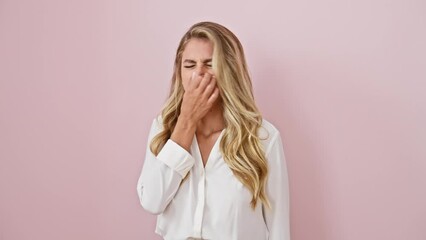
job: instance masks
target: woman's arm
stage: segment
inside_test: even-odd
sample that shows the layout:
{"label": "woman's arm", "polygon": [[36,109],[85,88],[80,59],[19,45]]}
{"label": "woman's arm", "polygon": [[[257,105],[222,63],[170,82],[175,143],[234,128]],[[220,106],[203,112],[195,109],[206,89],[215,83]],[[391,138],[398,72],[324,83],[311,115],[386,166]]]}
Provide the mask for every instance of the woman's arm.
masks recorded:
{"label": "woman's arm", "polygon": [[137,190],[141,205],[148,211],[154,214],[161,214],[176,194],[182,180],[193,166],[195,161],[189,152],[190,148],[196,129],[196,124],[202,117],[206,115],[213,105],[214,101],[218,98],[219,90],[216,86],[216,82],[215,77],[207,73],[200,77],[199,73],[194,72],[188,84],[188,89],[186,89],[182,101],[181,112],[173,132],[156,157],[151,151],[149,146],[152,139],[160,130],[160,123],[155,120],[152,125],[148,139],[144,164],[137,185]]}
{"label": "woman's arm", "polygon": [[269,175],[266,187],[266,193],[271,204],[271,210],[263,206],[265,221],[269,231],[269,240],[290,240],[290,216],[289,187],[287,167],[281,137],[278,131],[272,140],[270,149],[267,153],[267,157],[269,165]]}
{"label": "woman's arm", "polygon": [[166,208],[175,195],[182,180],[194,164],[194,160],[190,153],[185,149],[171,139],[168,140],[156,157],[150,150],[149,146],[152,139],[160,130],[160,123],[154,120],[151,127],[148,139],[144,164],[137,184],[137,191],[142,207],[152,214],[161,214]]}

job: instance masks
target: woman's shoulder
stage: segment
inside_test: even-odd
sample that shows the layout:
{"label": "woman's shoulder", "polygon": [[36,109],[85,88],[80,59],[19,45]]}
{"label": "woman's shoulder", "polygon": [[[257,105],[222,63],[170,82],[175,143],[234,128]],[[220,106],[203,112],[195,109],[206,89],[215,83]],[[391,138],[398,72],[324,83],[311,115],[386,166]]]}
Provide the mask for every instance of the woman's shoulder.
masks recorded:
{"label": "woman's shoulder", "polygon": [[151,126],[151,131],[158,132],[162,130],[163,126],[163,122],[162,115],[160,114],[158,115],[157,115],[153,118]]}
{"label": "woman's shoulder", "polygon": [[160,114],[159,114],[155,116],[153,120],[156,124],[161,125],[162,125],[163,121],[162,115]]}
{"label": "woman's shoulder", "polygon": [[262,124],[258,131],[258,135],[261,141],[264,146],[264,149],[268,150],[277,137],[280,137],[280,132],[278,128],[270,121],[264,118],[262,120]]}
{"label": "woman's shoulder", "polygon": [[262,138],[267,137],[272,138],[280,134],[280,132],[278,128],[270,121],[264,118],[263,117],[261,127],[259,130],[259,136]]}

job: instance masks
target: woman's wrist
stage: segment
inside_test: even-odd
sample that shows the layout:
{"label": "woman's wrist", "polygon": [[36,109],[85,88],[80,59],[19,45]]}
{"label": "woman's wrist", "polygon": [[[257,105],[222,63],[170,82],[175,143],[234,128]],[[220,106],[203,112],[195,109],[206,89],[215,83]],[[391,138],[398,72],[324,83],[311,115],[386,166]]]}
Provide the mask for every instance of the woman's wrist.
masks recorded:
{"label": "woman's wrist", "polygon": [[189,116],[181,114],[182,115],[179,115],[176,126],[178,126],[178,125],[183,128],[188,129],[194,129],[194,133],[195,132],[196,126],[196,120],[193,118]]}

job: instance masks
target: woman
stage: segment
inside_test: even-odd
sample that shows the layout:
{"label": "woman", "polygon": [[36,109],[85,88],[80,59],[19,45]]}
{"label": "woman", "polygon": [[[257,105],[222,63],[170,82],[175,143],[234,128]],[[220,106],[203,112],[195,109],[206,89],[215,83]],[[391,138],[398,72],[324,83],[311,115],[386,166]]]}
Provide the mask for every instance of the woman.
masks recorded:
{"label": "woman", "polygon": [[158,215],[155,232],[167,240],[200,239],[225,240],[266,240],[290,240],[289,203],[289,190],[286,163],[279,131],[269,122],[262,118],[255,104],[251,83],[242,46],[236,36],[224,26],[211,22],[201,22],[192,26],[181,39],[176,55],[170,95],[160,115],[153,121],[149,135],[145,161],[137,185],[137,191],[142,207],[153,214]]}

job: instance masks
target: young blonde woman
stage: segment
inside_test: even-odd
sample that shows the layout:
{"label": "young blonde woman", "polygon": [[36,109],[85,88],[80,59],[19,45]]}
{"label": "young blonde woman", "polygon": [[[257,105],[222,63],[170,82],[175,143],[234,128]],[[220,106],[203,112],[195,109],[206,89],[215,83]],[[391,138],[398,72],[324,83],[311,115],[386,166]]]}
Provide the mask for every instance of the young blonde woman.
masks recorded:
{"label": "young blonde woman", "polygon": [[160,115],[154,119],[149,134],[145,160],[137,185],[137,191],[142,207],[152,214],[158,215],[155,232],[167,240],[201,239],[218,240],[290,240],[289,201],[288,176],[280,132],[269,122],[263,119],[254,101],[251,81],[241,43],[233,33],[223,26],[212,22],[201,22],[194,25],[185,33],[178,47],[175,60],[170,95]]}

